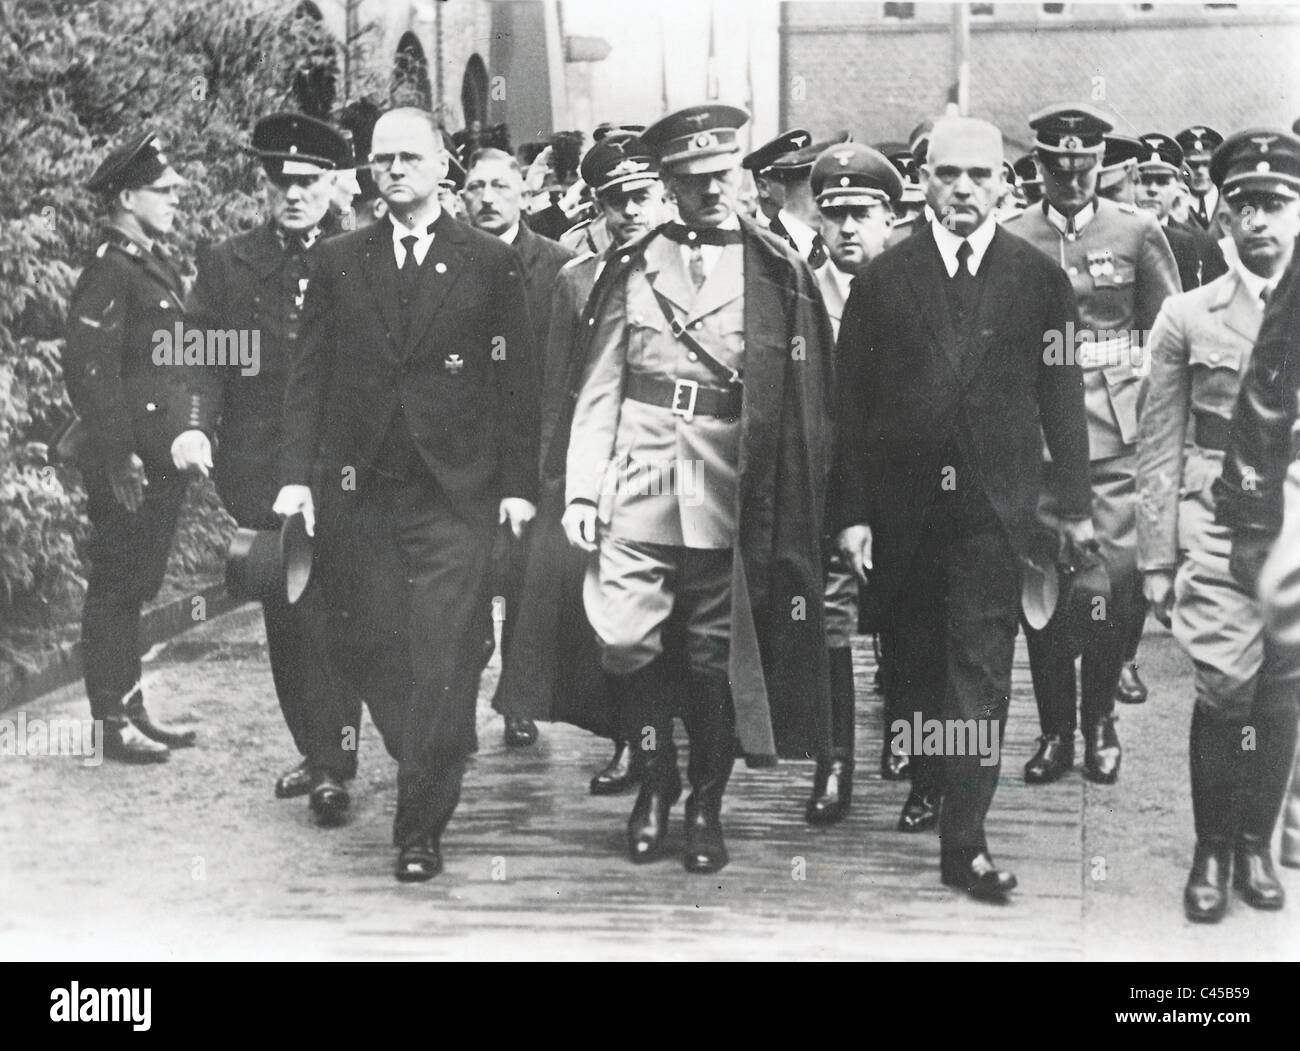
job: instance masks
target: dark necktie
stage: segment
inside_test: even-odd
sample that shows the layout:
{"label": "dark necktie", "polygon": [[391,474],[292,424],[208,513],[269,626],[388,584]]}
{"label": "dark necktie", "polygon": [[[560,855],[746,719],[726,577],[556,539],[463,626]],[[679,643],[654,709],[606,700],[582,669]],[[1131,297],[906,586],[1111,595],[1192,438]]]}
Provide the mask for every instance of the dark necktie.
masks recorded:
{"label": "dark necktie", "polygon": [[975,283],[975,279],[967,266],[973,251],[968,240],[963,239],[956,252],[957,268],[952,278],[952,289],[960,317],[964,319],[972,305]]}
{"label": "dark necktie", "polygon": [[689,273],[694,288],[698,291],[705,282],[706,278],[702,249],[699,245],[695,245],[690,248],[689,263]]}
{"label": "dark necktie", "polygon": [[400,271],[403,288],[409,294],[413,288],[419,272],[419,264],[416,259],[414,250],[418,239],[413,235],[408,235],[399,240],[405,251]]}
{"label": "dark necktie", "polygon": [[817,269],[823,265],[828,258],[824,240],[819,232],[815,235],[808,258],[808,263],[813,269]]}

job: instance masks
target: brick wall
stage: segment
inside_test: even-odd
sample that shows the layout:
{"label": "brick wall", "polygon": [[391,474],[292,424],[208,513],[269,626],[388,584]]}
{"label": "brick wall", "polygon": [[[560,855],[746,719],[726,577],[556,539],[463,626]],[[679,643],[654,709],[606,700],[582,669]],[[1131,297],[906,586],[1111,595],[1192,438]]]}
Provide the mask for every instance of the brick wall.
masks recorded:
{"label": "brick wall", "polygon": [[[970,112],[999,124],[1008,140],[1008,154],[1028,148],[1027,114],[1052,101],[1089,100],[1115,116],[1117,129],[1131,133],[1159,130],[1171,133],[1201,121],[1225,132],[1253,125],[1289,126],[1300,113],[1300,9],[1263,4],[1223,15],[1204,12],[1202,4],[1140,16],[1115,17],[1120,5],[1072,5],[1066,17],[1038,16],[1035,5],[1008,18],[973,19],[970,41]],[[817,134],[848,127],[864,142],[903,138],[923,117],[942,113],[953,78],[949,20],[932,16],[936,5],[918,4],[918,19],[910,23],[880,18],[881,3],[797,3],[783,3],[781,35],[782,79],[781,126],[806,126]]]}

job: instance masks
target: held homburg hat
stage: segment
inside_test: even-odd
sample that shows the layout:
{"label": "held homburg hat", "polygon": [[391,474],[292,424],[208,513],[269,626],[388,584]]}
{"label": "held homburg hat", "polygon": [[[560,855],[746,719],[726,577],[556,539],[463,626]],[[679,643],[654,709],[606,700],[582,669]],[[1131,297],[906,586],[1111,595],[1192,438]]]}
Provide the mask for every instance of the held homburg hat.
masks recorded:
{"label": "held homburg hat", "polygon": [[227,589],[233,597],[243,600],[269,600],[280,598],[295,604],[305,590],[310,577],[312,562],[312,542],[306,531],[302,515],[296,514],[286,519],[279,530],[238,529],[231,541],[227,556],[225,579]]}
{"label": "held homburg hat", "polygon": [[1037,630],[1050,629],[1053,643],[1072,656],[1078,656],[1097,631],[1106,624],[1111,598],[1109,576],[1096,544],[1080,549],[1068,544],[1063,552],[1055,531],[1042,530],[1031,537],[1028,551],[1022,558],[1022,611],[1028,624]]}

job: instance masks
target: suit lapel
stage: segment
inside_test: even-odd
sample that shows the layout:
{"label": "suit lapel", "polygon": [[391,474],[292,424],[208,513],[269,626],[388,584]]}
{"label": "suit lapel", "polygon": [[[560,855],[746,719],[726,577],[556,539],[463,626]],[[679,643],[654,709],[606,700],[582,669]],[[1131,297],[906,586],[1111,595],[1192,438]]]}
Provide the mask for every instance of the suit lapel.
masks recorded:
{"label": "suit lapel", "polygon": [[689,312],[696,296],[685,268],[680,247],[666,237],[657,237],[646,246],[645,256],[647,269],[646,276],[652,287],[681,309],[684,315]]}
{"label": "suit lapel", "polygon": [[945,357],[953,361],[957,336],[949,306],[946,284],[949,279],[932,232],[928,226],[913,240],[908,242],[907,273],[916,295],[916,302],[922,306],[921,312],[930,328],[936,344]]}
{"label": "suit lapel", "polygon": [[405,351],[409,354],[426,332],[451,290],[460,280],[465,269],[463,264],[465,233],[464,228],[444,211],[435,222],[433,242],[420,269],[418,284],[413,300],[410,322],[406,330]]}
{"label": "suit lapel", "polygon": [[381,315],[390,338],[390,345],[395,353],[400,352],[403,326],[399,299],[400,295],[398,271],[392,241],[392,227],[390,222],[382,221],[372,225],[370,236],[364,244],[362,269],[377,307]]}
{"label": "suit lapel", "polygon": [[997,314],[1006,310],[1012,299],[1015,278],[1011,268],[1005,264],[1006,238],[1010,236],[999,227],[995,231],[991,242],[981,262],[980,297],[973,315],[971,330],[967,334],[966,351],[960,364],[960,372],[963,382],[973,375],[994,342],[992,337],[999,327]]}
{"label": "suit lapel", "polygon": [[690,321],[708,315],[742,295],[744,290],[743,271],[743,252],[735,246],[724,250],[698,292],[689,312]]}

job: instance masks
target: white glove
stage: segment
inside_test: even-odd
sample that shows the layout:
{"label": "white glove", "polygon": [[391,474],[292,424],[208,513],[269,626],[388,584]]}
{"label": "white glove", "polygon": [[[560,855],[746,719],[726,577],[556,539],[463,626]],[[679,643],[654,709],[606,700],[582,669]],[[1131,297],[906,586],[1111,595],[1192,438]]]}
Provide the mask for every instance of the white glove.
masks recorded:
{"label": "white glove", "polygon": [[175,467],[179,470],[197,469],[204,477],[208,477],[213,466],[211,444],[206,434],[198,430],[187,430],[176,437],[171,446],[171,454]]}
{"label": "white glove", "polygon": [[272,512],[286,519],[300,512],[303,516],[305,529],[308,536],[314,536],[314,506],[310,487],[305,485],[286,485],[280,489],[272,508]]}

